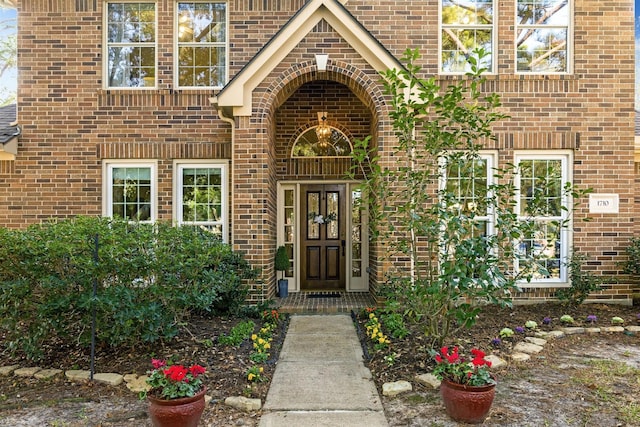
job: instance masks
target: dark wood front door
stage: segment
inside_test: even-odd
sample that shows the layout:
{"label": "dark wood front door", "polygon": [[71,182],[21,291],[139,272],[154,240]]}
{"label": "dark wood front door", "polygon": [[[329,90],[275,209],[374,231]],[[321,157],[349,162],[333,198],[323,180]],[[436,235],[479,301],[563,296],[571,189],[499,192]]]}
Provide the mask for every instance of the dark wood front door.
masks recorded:
{"label": "dark wood front door", "polygon": [[314,184],[301,187],[302,202],[301,239],[301,290],[345,290],[345,224],[346,220],[345,209],[345,186],[336,184]]}

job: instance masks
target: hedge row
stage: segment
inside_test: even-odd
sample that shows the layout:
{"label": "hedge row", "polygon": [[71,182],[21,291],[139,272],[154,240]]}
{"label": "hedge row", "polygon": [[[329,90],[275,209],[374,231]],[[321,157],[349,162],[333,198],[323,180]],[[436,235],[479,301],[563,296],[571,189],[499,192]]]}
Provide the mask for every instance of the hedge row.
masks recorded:
{"label": "hedge row", "polygon": [[[194,313],[226,314],[236,312],[244,302],[247,292],[246,281],[256,277],[256,273],[241,256],[205,229],[190,226],[174,227],[167,223],[137,224],[106,218],[77,217],[73,219],[32,226],[25,230],[0,229],[0,331],[4,336],[5,351],[25,353],[29,358],[38,359],[44,342],[76,342],[83,346],[90,342],[92,313],[95,309],[98,344],[114,347],[171,338],[177,334],[179,325]],[[92,292],[97,285],[96,298]]]}

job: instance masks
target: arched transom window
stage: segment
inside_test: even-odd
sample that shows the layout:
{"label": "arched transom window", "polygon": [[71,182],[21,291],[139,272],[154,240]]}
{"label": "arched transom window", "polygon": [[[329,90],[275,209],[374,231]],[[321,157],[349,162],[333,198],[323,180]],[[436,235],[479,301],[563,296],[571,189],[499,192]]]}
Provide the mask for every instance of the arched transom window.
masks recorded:
{"label": "arched transom window", "polygon": [[293,146],[291,155],[293,158],[300,157],[349,157],[352,150],[351,144],[345,134],[336,128],[326,125],[323,121],[319,125],[309,128],[298,137]]}

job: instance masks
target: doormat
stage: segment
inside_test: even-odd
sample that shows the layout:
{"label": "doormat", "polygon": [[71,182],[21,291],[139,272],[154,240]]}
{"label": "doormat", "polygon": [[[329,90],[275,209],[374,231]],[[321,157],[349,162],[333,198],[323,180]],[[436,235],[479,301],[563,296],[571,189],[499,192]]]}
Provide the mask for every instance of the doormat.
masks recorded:
{"label": "doormat", "polygon": [[307,298],[340,298],[341,294],[338,292],[328,292],[326,293],[309,293],[307,294]]}

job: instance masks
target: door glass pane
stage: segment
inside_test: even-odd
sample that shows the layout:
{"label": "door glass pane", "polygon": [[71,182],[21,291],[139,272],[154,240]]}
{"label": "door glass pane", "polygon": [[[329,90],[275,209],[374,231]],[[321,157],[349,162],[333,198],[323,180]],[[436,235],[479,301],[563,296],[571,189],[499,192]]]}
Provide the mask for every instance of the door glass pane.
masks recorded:
{"label": "door glass pane", "polygon": [[307,216],[308,220],[307,229],[307,239],[320,239],[320,223],[324,221],[320,211],[320,194],[317,192],[307,192]]}
{"label": "door glass pane", "polygon": [[352,215],[351,228],[351,240],[352,266],[351,273],[352,277],[361,277],[362,273],[362,253],[361,249],[362,233],[361,198],[361,192],[358,190],[351,192],[352,207],[351,210]]}
{"label": "door glass pane", "polygon": [[339,192],[327,192],[326,196],[327,198],[326,216],[325,221],[327,227],[326,231],[327,235],[327,239],[339,239]]}
{"label": "door glass pane", "polygon": [[294,247],[295,243],[295,219],[296,211],[294,206],[295,196],[293,189],[284,189],[284,241],[290,260],[290,266],[285,272],[285,277],[291,278],[293,276],[295,261],[294,257],[295,253]]}

